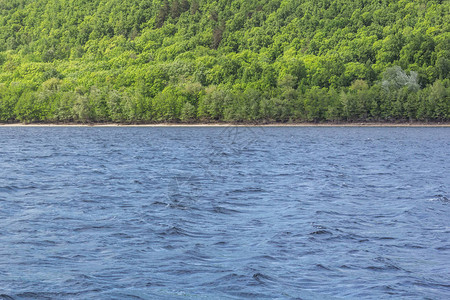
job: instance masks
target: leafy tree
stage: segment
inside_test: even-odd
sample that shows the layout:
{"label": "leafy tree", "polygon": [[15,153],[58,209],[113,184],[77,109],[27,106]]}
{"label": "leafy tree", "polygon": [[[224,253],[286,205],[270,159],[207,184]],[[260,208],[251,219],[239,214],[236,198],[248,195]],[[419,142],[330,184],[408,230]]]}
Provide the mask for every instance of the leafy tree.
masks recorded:
{"label": "leafy tree", "polygon": [[187,102],[183,105],[183,106],[181,110],[180,120],[184,122],[191,122],[195,120],[196,118],[196,110],[194,106],[191,103]]}
{"label": "leafy tree", "polygon": [[161,7],[160,8],[158,14],[156,18],[156,26],[157,28],[161,28],[164,24],[169,14],[170,10],[170,6],[168,0],[164,0]]}

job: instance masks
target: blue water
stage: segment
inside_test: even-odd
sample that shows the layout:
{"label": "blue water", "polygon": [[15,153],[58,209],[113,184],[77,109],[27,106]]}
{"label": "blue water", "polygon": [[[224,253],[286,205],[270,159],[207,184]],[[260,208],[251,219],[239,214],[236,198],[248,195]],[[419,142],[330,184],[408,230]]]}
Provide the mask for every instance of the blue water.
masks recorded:
{"label": "blue water", "polygon": [[450,128],[221,127],[217,128],[49,127],[3,128],[0,132],[0,299],[322,299],[446,299],[450,292]]}

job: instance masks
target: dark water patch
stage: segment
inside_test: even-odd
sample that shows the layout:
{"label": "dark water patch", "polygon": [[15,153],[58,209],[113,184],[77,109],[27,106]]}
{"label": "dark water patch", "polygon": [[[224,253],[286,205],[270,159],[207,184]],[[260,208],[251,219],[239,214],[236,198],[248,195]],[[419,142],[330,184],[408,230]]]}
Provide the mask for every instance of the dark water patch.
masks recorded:
{"label": "dark water patch", "polygon": [[15,186],[1,186],[0,189],[0,193],[11,193],[16,191],[20,189],[19,187]]}
{"label": "dark water patch", "polygon": [[376,263],[376,265],[372,265],[367,267],[367,269],[374,271],[400,271],[404,270],[402,268],[398,266],[389,259],[381,257],[378,257],[372,260],[372,261]]}
{"label": "dark water patch", "polygon": [[437,282],[433,280],[424,280],[422,281],[418,281],[414,282],[414,285],[419,286],[426,288],[431,288],[442,289],[450,292],[450,284],[447,282]]}
{"label": "dark water patch", "polygon": [[445,251],[450,250],[450,243],[449,245],[441,246],[436,248],[436,250],[443,251]]}
{"label": "dark water patch", "polygon": [[277,257],[276,257],[269,255],[260,255],[262,256],[258,256],[252,257],[252,260],[261,261],[267,260],[268,261],[276,261],[278,260]]}
{"label": "dark water patch", "polygon": [[220,206],[214,206],[212,209],[212,213],[227,214],[233,214],[238,213],[241,211],[234,209],[232,209]]}
{"label": "dark water patch", "polygon": [[62,299],[82,297],[82,293],[60,292],[25,292],[16,295],[12,298],[15,300],[43,300]]}
{"label": "dark water patch", "polygon": [[432,199],[430,200],[432,201],[436,201],[448,204],[450,204],[450,199],[447,197],[441,194],[437,194],[439,195],[434,195]]}
{"label": "dark water patch", "polygon": [[264,283],[269,281],[273,281],[273,280],[270,276],[257,272],[259,273],[254,273],[252,276],[253,279],[259,283]]}
{"label": "dark water patch", "polygon": [[317,264],[314,266],[318,269],[329,271],[331,271],[333,270],[321,264]]}
{"label": "dark water patch", "polygon": [[316,230],[318,231],[314,231],[309,234],[311,235],[332,235],[332,232],[325,230]]}
{"label": "dark water patch", "polygon": [[107,229],[112,229],[115,227],[108,225],[103,225],[99,226],[95,225],[89,225],[85,226],[79,227],[73,229],[74,232],[78,232],[93,231],[103,231]]}
{"label": "dark water patch", "polygon": [[386,237],[388,236],[384,237],[374,237],[374,239],[381,240],[395,240],[395,238],[391,237]]}
{"label": "dark water patch", "polygon": [[189,236],[189,233],[185,230],[179,227],[175,226],[173,226],[158,233],[158,235],[165,236]]}
{"label": "dark water patch", "polygon": [[426,249],[426,246],[424,245],[408,243],[402,245],[398,245],[398,247],[402,247],[412,249]]}

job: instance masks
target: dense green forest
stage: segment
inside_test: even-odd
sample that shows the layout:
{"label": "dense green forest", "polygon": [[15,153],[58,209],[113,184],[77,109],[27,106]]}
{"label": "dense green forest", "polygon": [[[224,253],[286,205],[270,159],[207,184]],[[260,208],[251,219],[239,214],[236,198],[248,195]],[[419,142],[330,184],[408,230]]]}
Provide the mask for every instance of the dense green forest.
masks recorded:
{"label": "dense green forest", "polygon": [[0,0],[0,122],[120,122],[139,123],[162,122],[296,122],[411,121],[450,121],[450,1],[408,0],[137,0]]}

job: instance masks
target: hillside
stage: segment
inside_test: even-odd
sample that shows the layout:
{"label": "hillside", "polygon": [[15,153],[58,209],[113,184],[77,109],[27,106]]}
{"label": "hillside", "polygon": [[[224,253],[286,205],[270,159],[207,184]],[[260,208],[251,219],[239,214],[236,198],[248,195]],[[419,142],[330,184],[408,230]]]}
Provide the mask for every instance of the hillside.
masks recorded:
{"label": "hillside", "polygon": [[450,121],[450,1],[402,0],[271,0],[267,1],[245,0],[162,0],[0,0],[0,122],[127,122],[131,123],[221,121],[243,122],[400,121]]}

